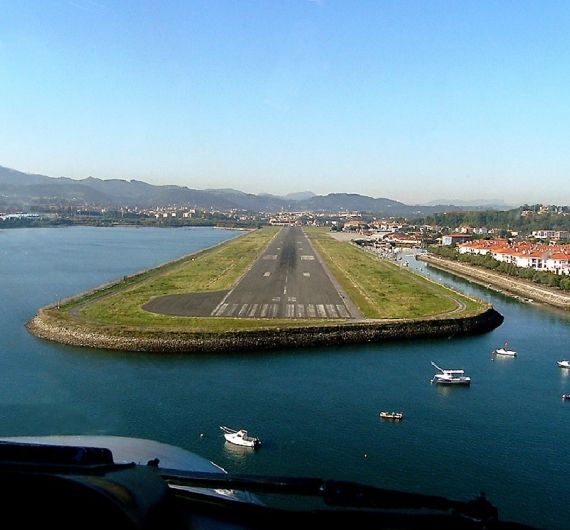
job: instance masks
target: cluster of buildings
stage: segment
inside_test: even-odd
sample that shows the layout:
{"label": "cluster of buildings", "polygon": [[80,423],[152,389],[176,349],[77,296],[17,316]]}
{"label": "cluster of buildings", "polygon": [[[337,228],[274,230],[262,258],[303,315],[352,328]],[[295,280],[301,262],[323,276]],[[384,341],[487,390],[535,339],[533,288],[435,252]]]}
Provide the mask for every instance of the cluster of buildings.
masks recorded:
{"label": "cluster of buildings", "polygon": [[501,239],[493,240],[476,240],[462,243],[456,246],[460,254],[473,254],[490,256],[498,261],[512,264],[518,267],[531,268],[540,271],[549,271],[558,274],[570,275],[570,244],[547,244],[524,242],[511,242]]}

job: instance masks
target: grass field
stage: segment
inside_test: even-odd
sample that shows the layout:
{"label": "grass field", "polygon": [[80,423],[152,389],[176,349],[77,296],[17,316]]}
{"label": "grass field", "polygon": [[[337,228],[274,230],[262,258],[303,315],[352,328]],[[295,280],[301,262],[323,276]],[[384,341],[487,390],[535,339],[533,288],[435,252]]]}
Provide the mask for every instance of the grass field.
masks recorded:
{"label": "grass field", "polygon": [[[81,321],[85,325],[111,329],[144,329],[148,331],[173,331],[214,333],[252,329],[299,326],[319,326],[326,322],[321,320],[281,320],[198,317],[179,317],[156,314],[143,310],[142,306],[154,297],[170,294],[223,291],[231,288],[247,270],[279,230],[275,227],[267,227],[236,238],[225,243],[143,273],[129,277],[75,299],[56,308],[48,309],[50,314],[59,318]],[[381,261],[349,243],[342,243],[332,239],[326,231],[321,229],[306,229],[311,241],[341,285],[367,319],[426,318],[448,314],[459,317],[471,315],[480,310],[483,305],[388,262]]]}
{"label": "grass field", "polygon": [[350,243],[338,241],[331,237],[328,230],[319,228],[307,228],[306,232],[316,249],[348,295],[359,308],[365,317],[373,319],[398,318],[423,318],[447,314],[455,310],[456,316],[467,316],[481,310],[483,304],[440,285],[395,264],[378,258]]}

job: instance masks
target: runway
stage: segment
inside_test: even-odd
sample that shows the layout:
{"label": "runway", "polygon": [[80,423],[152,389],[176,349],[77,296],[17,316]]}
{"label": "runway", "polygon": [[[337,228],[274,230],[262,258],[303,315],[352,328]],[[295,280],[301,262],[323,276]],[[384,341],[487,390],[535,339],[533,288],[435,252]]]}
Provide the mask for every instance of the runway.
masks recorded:
{"label": "runway", "polygon": [[282,229],[236,286],[229,292],[212,312],[211,316],[230,317],[304,319],[308,318],[341,319],[356,317],[350,309],[345,297],[333,283],[301,227],[286,226]]}
{"label": "runway", "polygon": [[361,318],[360,313],[328,273],[301,227],[284,226],[239,281],[232,290],[221,293],[200,293],[185,295],[172,295],[158,298],[145,305],[144,309],[158,313],[182,316],[208,316],[228,318],[306,319],[342,319]]}

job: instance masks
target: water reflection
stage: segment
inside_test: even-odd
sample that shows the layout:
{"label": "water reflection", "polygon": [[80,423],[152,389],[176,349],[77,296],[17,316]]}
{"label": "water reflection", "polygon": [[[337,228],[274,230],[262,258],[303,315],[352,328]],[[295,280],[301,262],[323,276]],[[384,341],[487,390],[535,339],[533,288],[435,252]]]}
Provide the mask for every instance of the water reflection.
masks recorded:
{"label": "water reflection", "polygon": [[471,385],[463,385],[459,384],[455,385],[448,385],[434,384],[437,390],[437,393],[443,397],[449,397],[453,392],[457,391],[461,392],[461,389],[469,389]]}
{"label": "water reflection", "polygon": [[225,441],[223,446],[225,456],[229,457],[233,461],[237,463],[239,462],[243,463],[247,458],[255,452],[255,450],[253,447],[241,446],[236,445],[229,442]]}

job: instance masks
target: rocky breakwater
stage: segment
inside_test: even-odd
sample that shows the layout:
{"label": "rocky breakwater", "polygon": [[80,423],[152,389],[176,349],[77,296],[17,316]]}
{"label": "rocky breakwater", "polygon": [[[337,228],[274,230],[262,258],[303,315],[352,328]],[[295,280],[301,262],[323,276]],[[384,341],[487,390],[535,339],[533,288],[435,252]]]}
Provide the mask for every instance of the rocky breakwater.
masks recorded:
{"label": "rocky breakwater", "polygon": [[283,328],[271,327],[256,330],[217,332],[181,332],[115,327],[100,327],[69,318],[62,318],[52,311],[43,308],[26,326],[29,332],[38,337],[68,345],[123,351],[168,352],[217,352],[256,351],[304,347],[374,343],[394,340],[473,335],[490,331],[503,323],[503,316],[489,305],[474,316],[459,318],[438,318],[411,320],[403,319],[362,321],[353,323],[340,323],[318,326],[300,326]]}
{"label": "rocky breakwater", "polygon": [[418,254],[417,259],[425,262],[434,267],[486,286],[490,285],[504,291],[508,294],[519,296],[530,299],[564,309],[570,310],[570,295],[552,288],[537,285],[528,280],[520,279],[496,272],[471,265],[458,262],[428,254]]}

